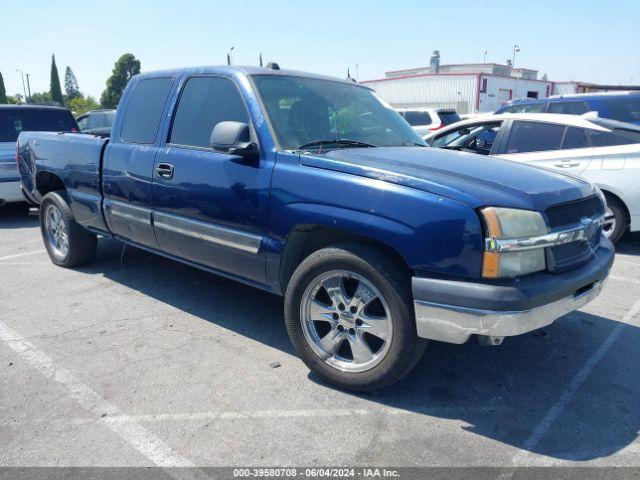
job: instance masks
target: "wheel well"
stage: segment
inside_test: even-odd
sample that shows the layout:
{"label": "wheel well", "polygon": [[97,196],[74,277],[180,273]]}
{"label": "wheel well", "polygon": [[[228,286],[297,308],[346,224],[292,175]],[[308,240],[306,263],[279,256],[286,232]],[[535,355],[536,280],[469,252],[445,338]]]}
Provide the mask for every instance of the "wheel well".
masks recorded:
{"label": "wheel well", "polygon": [[297,227],[288,234],[280,266],[280,278],[282,291],[284,292],[294,271],[303,260],[313,252],[329,246],[344,243],[356,243],[372,245],[384,252],[386,258],[391,258],[408,271],[412,271],[403,257],[387,244],[363,235],[319,225],[303,225]]}
{"label": "wheel well", "polygon": [[628,223],[630,220],[630,213],[624,201],[619,197],[613,193],[604,189],[602,189],[603,194],[604,194],[607,199],[612,199],[618,203],[622,208],[626,216],[626,219]]}
{"label": "wheel well", "polygon": [[66,190],[65,186],[61,179],[56,175],[49,172],[39,172],[36,176],[36,188],[42,197],[43,196],[52,191]]}

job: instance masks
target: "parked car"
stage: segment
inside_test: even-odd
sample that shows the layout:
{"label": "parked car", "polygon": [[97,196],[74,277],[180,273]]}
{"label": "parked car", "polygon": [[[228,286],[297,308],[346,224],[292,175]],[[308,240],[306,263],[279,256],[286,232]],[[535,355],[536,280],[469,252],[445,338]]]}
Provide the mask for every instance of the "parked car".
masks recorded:
{"label": "parked car", "polygon": [[508,113],[549,113],[579,115],[592,111],[598,112],[599,117],[640,125],[640,91],[631,91],[627,92],[618,92],[577,94],[553,96],[543,100],[527,99],[515,100],[506,104],[496,111],[495,114]]}
{"label": "parked car", "polygon": [[613,262],[613,245],[600,234],[605,202],[596,187],[583,180],[496,158],[479,160],[477,156],[429,148],[397,113],[383,104],[371,89],[353,82],[278,69],[251,67],[203,67],[140,74],[131,79],[121,99],[110,140],[81,134],[21,133],[18,142],[18,159],[23,185],[30,199],[40,204],[42,237],[52,262],[68,268],[91,261],[99,234],[284,296],[285,322],[291,340],[304,362],[322,379],[340,387],[361,391],[377,389],[396,381],[413,368],[423,352],[425,338],[463,344],[472,334],[495,346],[506,337],[541,328],[597,296]]}
{"label": "parked car", "polygon": [[109,136],[115,116],[116,110],[112,109],[100,109],[98,110],[92,110],[84,114],[77,117],[77,122],[82,132],[103,136]]}
{"label": "parked car", "polygon": [[20,178],[17,170],[15,146],[20,132],[25,131],[57,131],[71,132],[78,131],[78,125],[68,109],[58,107],[35,105],[0,105],[0,207],[9,203],[25,203],[25,198],[21,190]]}
{"label": "parked car", "polygon": [[398,113],[408,122],[419,135],[425,135],[432,131],[435,131],[447,125],[460,121],[460,117],[454,109],[434,108],[419,108],[417,109],[397,109]]}
{"label": "parked car", "polygon": [[603,191],[607,201],[604,234],[614,242],[618,241],[627,229],[640,232],[640,128],[631,124],[599,118],[589,113],[585,116],[540,114],[501,114],[460,122],[424,138],[431,146],[495,156],[545,167],[577,175],[595,184]]}

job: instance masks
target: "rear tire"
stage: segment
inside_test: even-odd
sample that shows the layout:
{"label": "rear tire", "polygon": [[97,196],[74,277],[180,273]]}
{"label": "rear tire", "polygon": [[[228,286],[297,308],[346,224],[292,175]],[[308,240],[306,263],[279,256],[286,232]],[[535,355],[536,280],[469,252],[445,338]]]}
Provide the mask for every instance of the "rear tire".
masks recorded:
{"label": "rear tire", "polygon": [[603,233],[613,244],[617,243],[626,231],[628,224],[628,218],[625,210],[622,204],[616,199],[606,194],[606,203],[605,222],[603,226]]}
{"label": "rear tire", "polygon": [[40,209],[40,223],[43,240],[51,261],[58,266],[69,268],[76,267],[90,262],[95,256],[97,245],[97,236],[81,227],[75,220],[71,211],[66,201],[60,192],[50,192],[44,196]]}
{"label": "rear tire", "polygon": [[285,296],[285,318],[288,334],[298,353],[307,366],[323,380],[340,388],[360,392],[380,389],[399,380],[413,368],[424,352],[426,341],[417,336],[410,285],[410,274],[383,251],[370,246],[357,244],[343,244],[314,252],[301,263],[292,275]]}

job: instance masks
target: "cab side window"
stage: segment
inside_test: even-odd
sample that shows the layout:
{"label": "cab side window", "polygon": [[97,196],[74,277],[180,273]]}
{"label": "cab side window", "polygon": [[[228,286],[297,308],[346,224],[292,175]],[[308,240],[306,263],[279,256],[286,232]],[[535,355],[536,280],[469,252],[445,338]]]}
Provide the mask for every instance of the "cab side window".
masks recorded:
{"label": "cab side window", "polygon": [[228,121],[235,121],[250,124],[249,115],[239,91],[232,81],[221,77],[193,77],[188,80],[183,90],[174,118],[170,138],[171,144],[204,148],[210,148],[210,137],[213,129],[219,122]]}
{"label": "cab side window", "polygon": [[540,122],[520,121],[515,121],[511,129],[505,153],[510,154],[554,150],[560,149],[565,127],[561,125]]}
{"label": "cab side window", "polygon": [[153,144],[155,140],[160,123],[162,114],[172,83],[172,78],[153,78],[142,80],[135,86],[124,112],[121,137],[124,142],[130,143]]}

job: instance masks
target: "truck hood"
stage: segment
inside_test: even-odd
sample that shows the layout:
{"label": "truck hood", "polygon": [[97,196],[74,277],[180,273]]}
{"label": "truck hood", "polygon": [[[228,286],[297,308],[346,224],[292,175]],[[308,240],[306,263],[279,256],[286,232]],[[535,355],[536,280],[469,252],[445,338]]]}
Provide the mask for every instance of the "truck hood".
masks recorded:
{"label": "truck hood", "polygon": [[462,202],[475,209],[484,206],[499,206],[542,211],[550,205],[579,199],[596,193],[596,187],[579,178],[551,170],[492,157],[425,147],[378,147],[340,150],[334,150],[322,155],[303,154],[300,161],[304,165],[352,174],[410,187]]}

